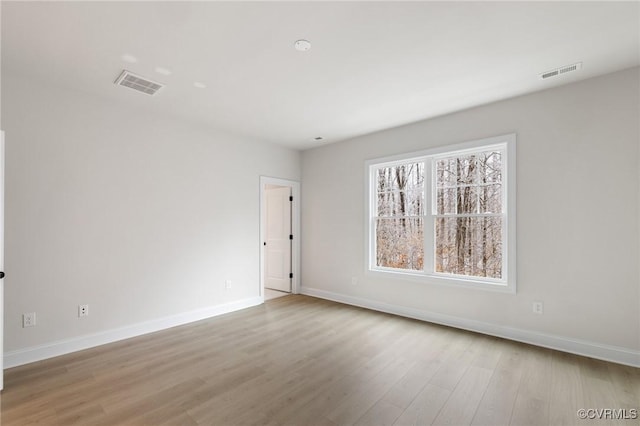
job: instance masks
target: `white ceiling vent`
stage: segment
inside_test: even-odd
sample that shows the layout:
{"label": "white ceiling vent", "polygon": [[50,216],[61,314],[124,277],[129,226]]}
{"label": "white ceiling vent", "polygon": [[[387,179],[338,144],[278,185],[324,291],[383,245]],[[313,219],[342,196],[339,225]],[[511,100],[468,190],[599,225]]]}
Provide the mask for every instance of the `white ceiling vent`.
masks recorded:
{"label": "white ceiling vent", "polygon": [[161,84],[132,73],[124,69],[119,76],[114,83],[114,84],[130,88],[135,90],[149,95],[153,95],[164,86]]}
{"label": "white ceiling vent", "polygon": [[559,68],[542,73],[540,76],[542,79],[546,79],[552,77],[579,70],[582,68],[582,61],[571,65],[569,65]]}

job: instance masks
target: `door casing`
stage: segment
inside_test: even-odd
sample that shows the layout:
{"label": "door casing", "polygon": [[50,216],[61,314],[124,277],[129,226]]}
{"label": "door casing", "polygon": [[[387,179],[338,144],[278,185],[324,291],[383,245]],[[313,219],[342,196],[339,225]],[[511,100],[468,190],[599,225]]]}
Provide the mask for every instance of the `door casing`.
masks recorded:
{"label": "door casing", "polygon": [[[5,147],[5,135],[4,131],[0,131],[0,271],[4,271],[4,191]],[[0,392],[3,388],[3,373],[4,369],[3,356],[4,346],[3,348],[4,325],[4,279],[0,279]]]}
{"label": "door casing", "polygon": [[272,177],[260,176],[260,238],[259,242],[260,258],[260,282],[259,295],[264,301],[265,275],[265,251],[263,243],[266,241],[266,202],[265,191],[268,185],[283,186],[290,187],[293,199],[291,209],[292,235],[293,233],[291,260],[291,266],[293,277],[291,283],[291,294],[299,294],[300,288],[301,283],[300,278],[300,183],[296,181]]}

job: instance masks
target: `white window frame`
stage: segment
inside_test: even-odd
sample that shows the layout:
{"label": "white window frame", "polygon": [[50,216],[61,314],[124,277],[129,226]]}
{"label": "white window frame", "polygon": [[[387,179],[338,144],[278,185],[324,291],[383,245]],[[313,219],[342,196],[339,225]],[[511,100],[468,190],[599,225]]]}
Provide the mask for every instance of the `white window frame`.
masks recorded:
{"label": "white window frame", "polygon": [[[366,274],[370,276],[391,277],[431,284],[453,286],[509,293],[515,294],[516,290],[516,133],[486,138],[414,152],[369,160],[365,164],[365,232]],[[503,191],[503,228],[502,279],[449,274],[434,272],[434,234],[435,204],[433,191],[435,171],[432,165],[435,159],[494,149],[502,151],[503,173],[502,179]],[[375,217],[377,205],[376,171],[381,168],[402,164],[409,162],[425,162],[424,227],[424,271],[417,271],[376,266],[375,227]]]}

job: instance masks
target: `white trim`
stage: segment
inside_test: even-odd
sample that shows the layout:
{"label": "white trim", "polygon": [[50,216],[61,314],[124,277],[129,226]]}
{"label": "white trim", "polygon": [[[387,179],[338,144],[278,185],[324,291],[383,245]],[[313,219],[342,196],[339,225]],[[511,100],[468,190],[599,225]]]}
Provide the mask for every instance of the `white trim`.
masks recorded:
{"label": "white trim", "polygon": [[[4,205],[5,207],[4,198],[5,189],[4,187],[5,177],[4,173],[5,169],[5,132],[0,130],[0,271],[4,271]],[[4,385],[3,374],[3,347],[4,325],[4,278],[0,282],[0,390],[2,390]]]}
{"label": "white trim", "polygon": [[331,292],[313,288],[303,287],[301,293],[306,295],[401,316],[453,327],[543,347],[634,367],[640,367],[640,351],[632,349],[609,345],[561,336],[543,333],[504,326],[412,308],[390,304],[373,300]]}
{"label": "white trim", "polygon": [[8,352],[4,353],[4,368],[10,368],[102,345],[194,322],[262,304],[263,300],[260,296],[192,311],[114,329],[87,335]]}
{"label": "white trim", "polygon": [[406,270],[387,268],[378,268],[365,270],[365,276],[381,278],[391,278],[406,281],[422,283],[439,286],[449,286],[494,292],[506,294],[515,294],[515,289],[497,280],[494,282],[489,279],[485,280],[477,280],[473,277],[440,273],[433,273],[415,272]]}
{"label": "white trim", "polygon": [[265,228],[266,208],[264,196],[266,185],[273,185],[291,187],[293,199],[292,204],[292,230],[293,234],[292,259],[291,267],[293,275],[292,284],[292,294],[298,294],[300,291],[300,234],[300,224],[301,220],[300,213],[300,182],[289,180],[264,176],[260,176],[260,192],[259,196],[260,222],[260,238],[259,242],[260,258],[260,283],[259,294],[264,302],[264,255],[265,253],[263,243],[265,240],[264,230]]}

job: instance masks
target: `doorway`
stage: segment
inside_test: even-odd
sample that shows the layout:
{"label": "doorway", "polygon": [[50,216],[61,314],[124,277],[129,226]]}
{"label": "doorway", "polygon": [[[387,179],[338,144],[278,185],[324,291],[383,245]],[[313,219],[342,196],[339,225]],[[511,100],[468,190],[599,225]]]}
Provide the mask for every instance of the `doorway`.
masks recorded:
{"label": "doorway", "polygon": [[260,238],[261,252],[260,259],[261,273],[260,294],[264,300],[299,292],[299,285],[299,182],[267,177],[261,177],[260,182]]}

